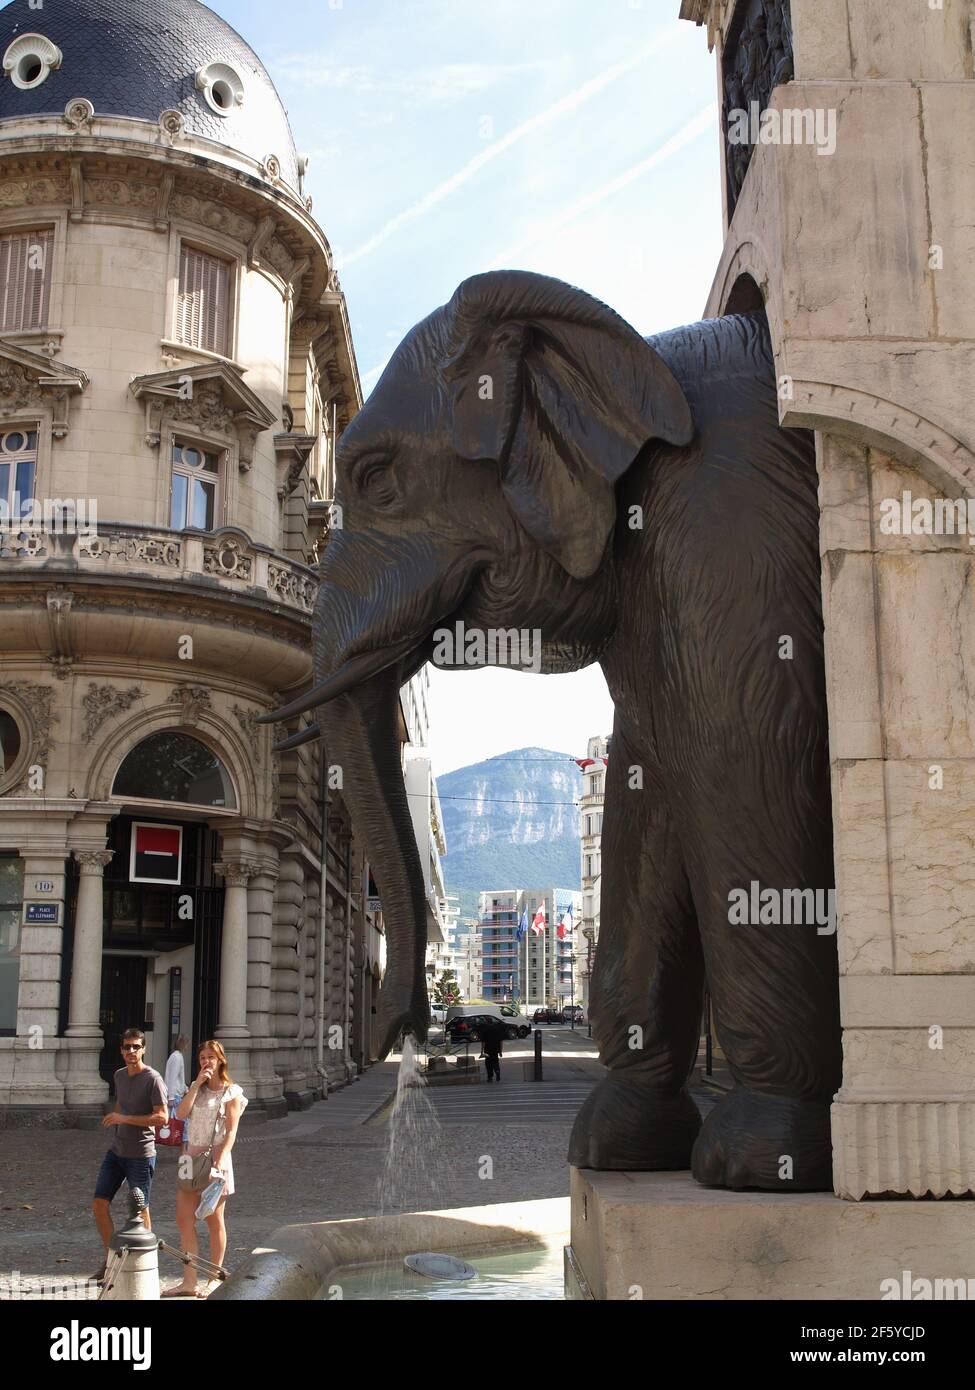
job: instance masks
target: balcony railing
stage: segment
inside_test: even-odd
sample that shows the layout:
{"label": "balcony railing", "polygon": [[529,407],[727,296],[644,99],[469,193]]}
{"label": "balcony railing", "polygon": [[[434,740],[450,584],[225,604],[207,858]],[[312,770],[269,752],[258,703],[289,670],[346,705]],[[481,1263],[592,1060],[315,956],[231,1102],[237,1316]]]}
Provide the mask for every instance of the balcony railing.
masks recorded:
{"label": "balcony railing", "polygon": [[237,528],[223,528],[215,532],[185,531],[123,523],[99,523],[93,534],[54,534],[41,530],[0,532],[0,572],[42,570],[47,577],[61,564],[73,574],[139,576],[197,581],[201,587],[260,597],[310,615],[319,585],[315,570],[254,542]]}

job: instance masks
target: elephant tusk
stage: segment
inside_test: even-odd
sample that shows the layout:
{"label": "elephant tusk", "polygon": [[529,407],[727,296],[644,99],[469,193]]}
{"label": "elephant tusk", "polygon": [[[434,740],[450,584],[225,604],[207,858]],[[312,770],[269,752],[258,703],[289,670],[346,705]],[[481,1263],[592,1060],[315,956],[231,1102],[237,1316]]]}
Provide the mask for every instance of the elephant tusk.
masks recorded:
{"label": "elephant tusk", "polygon": [[258,719],[258,723],[274,723],[284,721],[328,702],[393,664],[408,646],[404,644],[384,652],[371,652],[353,658],[344,664],[328,679],[288,704]]}
{"label": "elephant tusk", "polygon": [[272,751],[278,753],[290,750],[317,739],[321,737],[321,726],[316,723],[301,731],[274,745]]}

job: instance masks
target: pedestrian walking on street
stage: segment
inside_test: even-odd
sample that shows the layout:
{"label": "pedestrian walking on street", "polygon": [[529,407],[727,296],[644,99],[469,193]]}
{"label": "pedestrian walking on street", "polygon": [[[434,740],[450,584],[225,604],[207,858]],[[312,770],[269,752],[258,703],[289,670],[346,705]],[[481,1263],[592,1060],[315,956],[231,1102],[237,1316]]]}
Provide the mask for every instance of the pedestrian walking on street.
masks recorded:
{"label": "pedestrian walking on street", "polygon": [[178,1106],[187,1090],[183,1052],[189,1044],[189,1040],[184,1034],[178,1034],[174,1044],[174,1048],[167,1061],[165,1071],[165,1080],[169,1104],[171,1112]]}
{"label": "pedestrian walking on street", "polygon": [[484,1024],[481,1029],[482,1054],[485,1059],[488,1083],[492,1082],[492,1076],[499,1084],[501,1079],[500,1064],[500,1059],[503,1049],[503,1035],[500,1027],[493,1024]]}
{"label": "pedestrian walking on street", "polygon": [[92,1206],[95,1222],[104,1247],[104,1261],[99,1272],[91,1277],[99,1283],[104,1277],[107,1265],[109,1243],[114,1232],[110,1204],[124,1181],[143,1192],[146,1204],[141,1216],[147,1229],[151,1229],[149,1203],[156,1159],[153,1128],[165,1124],[168,1117],[166,1085],[162,1076],[144,1063],[145,1035],[139,1028],[129,1028],[122,1034],[120,1051],[126,1065],[114,1073],[115,1109],[103,1118],[102,1127],[115,1127],[114,1139],[104,1158],[97,1178]]}
{"label": "pedestrian walking on street", "polygon": [[[205,1217],[209,1238],[209,1262],[214,1265],[222,1265],[226,1249],[225,1203],[235,1190],[231,1155],[241,1117],[248,1102],[240,1085],[233,1082],[228,1072],[226,1055],[219,1041],[209,1040],[201,1045],[198,1055],[199,1071],[177,1111],[177,1118],[188,1120],[185,1145],[179,1161],[176,1214],[183,1252],[196,1257],[199,1249],[196,1228],[196,1212],[203,1192],[217,1176],[223,1181],[223,1191],[213,1211]],[[197,1269],[193,1264],[186,1264],[182,1283],[162,1292],[163,1297],[195,1296],[207,1297],[209,1290],[208,1280],[198,1287]]]}

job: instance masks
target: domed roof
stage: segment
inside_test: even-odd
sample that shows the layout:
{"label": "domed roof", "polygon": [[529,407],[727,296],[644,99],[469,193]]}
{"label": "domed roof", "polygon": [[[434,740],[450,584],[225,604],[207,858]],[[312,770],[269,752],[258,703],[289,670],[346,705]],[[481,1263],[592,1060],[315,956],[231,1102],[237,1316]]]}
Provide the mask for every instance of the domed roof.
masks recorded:
{"label": "domed roof", "polygon": [[[163,109],[177,109],[183,116],[187,132],[208,138],[260,161],[273,154],[280,160],[282,178],[294,188],[298,187],[297,157],[286,111],[260,59],[230,25],[197,0],[60,0],[32,10],[27,0],[14,0],[0,11],[0,57],[20,35],[41,35],[62,51],[63,59],[37,86],[17,86],[8,73],[0,73],[0,121],[17,117],[62,114],[71,98],[88,98],[98,115],[126,116],[157,122]],[[214,102],[197,85],[197,73],[208,64],[228,64],[230,87],[216,92]],[[243,100],[235,102],[235,72],[243,82]]]}

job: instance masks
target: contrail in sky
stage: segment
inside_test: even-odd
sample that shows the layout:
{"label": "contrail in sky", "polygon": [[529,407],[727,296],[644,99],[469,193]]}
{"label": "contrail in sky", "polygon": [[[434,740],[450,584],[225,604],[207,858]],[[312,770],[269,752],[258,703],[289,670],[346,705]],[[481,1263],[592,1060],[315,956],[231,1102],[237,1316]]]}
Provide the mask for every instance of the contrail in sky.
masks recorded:
{"label": "contrail in sky", "polygon": [[[527,238],[509,247],[484,268],[489,270],[506,268],[527,249],[544,239],[549,239],[566,225],[612,196],[621,189],[645,174],[705,132],[715,130],[718,114],[716,103],[711,103],[692,118],[673,136],[649,156],[599,188],[581,198],[545,224],[535,228]],[[390,359],[388,355],[383,362],[362,376],[362,384],[369,387],[378,379]]]}
{"label": "contrail in sky", "polygon": [[372,236],[342,259],[338,267],[340,271],[368,255],[406,224],[420,217],[472,178],[485,166],[521,140],[547,124],[575,110],[624,75],[682,35],[682,27],[675,23],[630,57],[590,79],[545,110],[528,119],[488,146],[464,165],[459,171],[436,187],[417,202],[389,220]]}
{"label": "contrail in sky", "polygon": [[612,196],[621,189],[644,175],[705,132],[715,130],[718,117],[717,104],[713,103],[703,109],[652,154],[607,183],[576,201],[553,219],[534,229],[530,236],[515,245],[509,247],[485,268],[490,269],[506,268],[527,249],[543,239],[549,239],[569,223]]}

